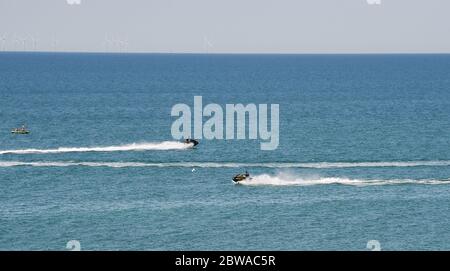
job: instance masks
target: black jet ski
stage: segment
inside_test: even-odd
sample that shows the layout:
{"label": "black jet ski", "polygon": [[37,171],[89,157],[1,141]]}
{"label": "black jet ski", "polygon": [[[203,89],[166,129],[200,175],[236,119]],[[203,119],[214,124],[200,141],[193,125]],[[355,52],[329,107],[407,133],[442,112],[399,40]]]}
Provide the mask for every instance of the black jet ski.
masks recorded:
{"label": "black jet ski", "polygon": [[232,179],[234,183],[237,183],[242,182],[242,181],[251,179],[251,178],[248,172],[244,172],[246,173],[237,174],[237,175],[232,178],[234,179]]}
{"label": "black jet ski", "polygon": [[185,139],[184,142],[186,144],[193,144],[193,146],[195,146],[199,144],[199,142],[197,140],[193,139]]}

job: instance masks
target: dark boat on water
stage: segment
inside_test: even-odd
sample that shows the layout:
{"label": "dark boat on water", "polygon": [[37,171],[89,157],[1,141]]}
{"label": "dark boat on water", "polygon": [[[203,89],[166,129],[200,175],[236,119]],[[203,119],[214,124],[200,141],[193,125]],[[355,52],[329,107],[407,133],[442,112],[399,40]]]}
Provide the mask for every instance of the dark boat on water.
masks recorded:
{"label": "dark boat on water", "polygon": [[31,132],[27,129],[26,128],[24,124],[23,126],[19,128],[15,128],[11,130],[11,133],[14,134],[28,134]]}
{"label": "dark boat on water", "polygon": [[242,181],[251,179],[251,178],[248,172],[243,173],[239,174],[238,174],[232,178],[233,182],[237,184],[237,183],[242,182]]}
{"label": "dark boat on water", "polygon": [[185,139],[184,142],[186,144],[193,144],[193,146],[195,146],[199,144],[199,142],[197,140],[193,139]]}

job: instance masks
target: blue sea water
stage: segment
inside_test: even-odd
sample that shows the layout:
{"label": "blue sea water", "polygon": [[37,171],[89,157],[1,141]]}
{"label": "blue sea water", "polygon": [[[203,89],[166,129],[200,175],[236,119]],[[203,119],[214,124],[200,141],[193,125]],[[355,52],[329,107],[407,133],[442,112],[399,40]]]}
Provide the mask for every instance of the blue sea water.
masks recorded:
{"label": "blue sea water", "polygon": [[[68,240],[79,240],[82,250],[366,250],[368,240],[379,240],[382,250],[450,250],[450,55],[251,55],[0,53],[0,250],[65,250]],[[259,140],[204,140],[193,150],[175,142],[171,135],[171,126],[175,118],[170,116],[171,107],[179,102],[192,106],[195,95],[202,95],[204,104],[268,103],[280,105],[280,145],[275,151],[261,151]],[[247,169],[254,178],[240,185],[231,183],[231,177]],[[26,123],[31,131],[30,135],[12,135],[9,130]]]}

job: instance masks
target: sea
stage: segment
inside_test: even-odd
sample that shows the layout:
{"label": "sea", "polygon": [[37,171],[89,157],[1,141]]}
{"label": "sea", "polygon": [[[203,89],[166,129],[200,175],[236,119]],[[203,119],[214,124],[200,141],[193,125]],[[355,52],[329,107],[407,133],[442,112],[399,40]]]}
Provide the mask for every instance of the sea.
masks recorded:
{"label": "sea", "polygon": [[[450,55],[441,54],[307,55],[221,54],[168,54],[1,52],[0,57],[0,250],[246,250],[450,250]],[[194,96],[201,96],[204,104],[256,104],[279,104],[279,146],[274,150],[260,150],[261,139],[200,139],[200,144],[193,149],[173,138],[171,127],[176,118],[171,115],[172,106],[182,103],[193,108]],[[239,184],[232,183],[232,176],[249,171],[251,178]],[[12,134],[11,129],[25,125],[32,132],[27,135]]]}

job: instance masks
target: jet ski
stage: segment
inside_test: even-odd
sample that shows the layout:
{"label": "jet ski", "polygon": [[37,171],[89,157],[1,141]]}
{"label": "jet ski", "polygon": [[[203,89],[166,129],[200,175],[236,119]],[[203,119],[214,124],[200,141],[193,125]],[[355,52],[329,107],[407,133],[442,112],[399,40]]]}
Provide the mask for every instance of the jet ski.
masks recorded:
{"label": "jet ski", "polygon": [[246,180],[250,180],[251,178],[248,172],[243,173],[239,174],[238,174],[233,177],[232,179],[234,183],[238,184],[238,183],[243,181]]}
{"label": "jet ski", "polygon": [[195,146],[199,144],[199,142],[197,140],[193,139],[185,139],[183,142],[183,143],[188,144],[193,144],[193,146]]}
{"label": "jet ski", "polygon": [[20,127],[22,128],[15,128],[10,132],[13,134],[28,134],[31,132],[25,128],[25,126]]}

